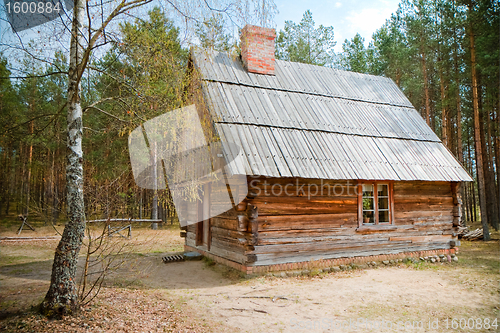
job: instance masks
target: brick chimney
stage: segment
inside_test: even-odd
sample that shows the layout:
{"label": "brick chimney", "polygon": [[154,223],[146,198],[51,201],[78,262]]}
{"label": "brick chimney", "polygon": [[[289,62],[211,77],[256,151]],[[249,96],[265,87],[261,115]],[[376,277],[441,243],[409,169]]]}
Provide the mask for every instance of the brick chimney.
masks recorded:
{"label": "brick chimney", "polygon": [[246,25],[241,32],[241,55],[244,66],[249,72],[263,74],[274,75],[275,61],[275,38],[276,34],[274,29],[250,25]]}

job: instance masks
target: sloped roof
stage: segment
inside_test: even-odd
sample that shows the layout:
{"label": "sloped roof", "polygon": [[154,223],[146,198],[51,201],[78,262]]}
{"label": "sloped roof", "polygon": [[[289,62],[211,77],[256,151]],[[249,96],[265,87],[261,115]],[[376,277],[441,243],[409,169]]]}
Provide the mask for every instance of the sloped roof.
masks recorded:
{"label": "sloped roof", "polygon": [[194,50],[191,55],[195,67],[201,72],[203,88],[216,128],[223,142],[233,142],[242,149],[234,152],[234,146],[225,146],[224,152],[229,160],[233,160],[236,154],[242,156],[228,165],[233,174],[330,179],[457,181],[471,181],[470,177],[440,140],[424,121],[399,88],[388,78],[345,71],[305,64],[276,60],[274,76],[250,73],[243,68],[241,61],[223,53]]}

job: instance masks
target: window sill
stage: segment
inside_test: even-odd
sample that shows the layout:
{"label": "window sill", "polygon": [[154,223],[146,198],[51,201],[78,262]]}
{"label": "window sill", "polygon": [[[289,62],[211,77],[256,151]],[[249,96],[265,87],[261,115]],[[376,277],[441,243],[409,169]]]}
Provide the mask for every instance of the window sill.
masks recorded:
{"label": "window sill", "polygon": [[380,225],[364,225],[355,229],[356,233],[373,233],[389,231],[397,230],[397,226],[392,224],[388,225],[382,225],[378,224]]}

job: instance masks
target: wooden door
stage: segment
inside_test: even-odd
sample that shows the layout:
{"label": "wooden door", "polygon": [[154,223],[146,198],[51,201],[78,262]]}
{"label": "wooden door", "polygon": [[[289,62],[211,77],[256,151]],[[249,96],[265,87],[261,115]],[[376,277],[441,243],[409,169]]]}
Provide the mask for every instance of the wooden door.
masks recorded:
{"label": "wooden door", "polygon": [[210,184],[204,184],[203,187],[203,194],[204,192],[203,200],[198,202],[198,220],[202,220],[198,222],[197,233],[197,239],[196,246],[206,246],[208,251],[210,248],[211,235],[210,216],[210,195],[209,197]]}

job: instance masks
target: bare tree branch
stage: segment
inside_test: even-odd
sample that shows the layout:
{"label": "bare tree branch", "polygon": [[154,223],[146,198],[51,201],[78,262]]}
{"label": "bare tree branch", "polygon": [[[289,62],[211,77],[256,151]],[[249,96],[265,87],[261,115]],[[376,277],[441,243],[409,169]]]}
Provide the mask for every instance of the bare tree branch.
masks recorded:
{"label": "bare tree branch", "polygon": [[136,88],[131,85],[127,83],[100,69],[96,67],[92,66],[88,66],[88,68],[96,71],[109,77],[117,82],[126,86],[133,90],[137,93],[139,94],[140,93]]}
{"label": "bare tree branch", "polygon": [[54,72],[38,75],[17,76],[1,77],[0,78],[1,79],[24,79],[41,78],[50,76],[55,75],[63,74],[67,75],[69,73],[66,71],[56,71],[58,72]]}
{"label": "bare tree branch", "polygon": [[83,111],[84,113],[87,109],[95,107],[96,105],[104,102],[110,100],[115,100],[120,98],[114,97],[108,97],[99,100],[91,104],[83,109]]}
{"label": "bare tree branch", "polygon": [[107,112],[95,106],[88,106],[90,107],[86,107],[84,111],[90,109],[94,109],[111,117],[119,121],[126,123],[128,123],[128,121],[123,120],[118,117]]}

